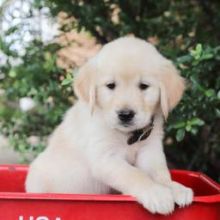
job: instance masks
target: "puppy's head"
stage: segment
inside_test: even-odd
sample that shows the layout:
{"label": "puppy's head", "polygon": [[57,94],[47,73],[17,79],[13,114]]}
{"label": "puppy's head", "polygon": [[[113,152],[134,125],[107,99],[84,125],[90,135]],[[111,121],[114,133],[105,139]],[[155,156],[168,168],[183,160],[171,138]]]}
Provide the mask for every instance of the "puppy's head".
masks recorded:
{"label": "puppy's head", "polygon": [[128,132],[142,128],[149,124],[153,115],[159,110],[163,114],[165,119],[168,117],[168,113],[177,105],[181,98],[184,90],[184,81],[172,63],[161,55],[151,44],[139,39],[131,37],[125,37],[114,41],[104,46],[100,52],[92,59],[87,62],[80,70],[74,85],[75,93],[80,99],[89,104],[91,109],[99,113],[110,127],[117,129],[124,132]]}

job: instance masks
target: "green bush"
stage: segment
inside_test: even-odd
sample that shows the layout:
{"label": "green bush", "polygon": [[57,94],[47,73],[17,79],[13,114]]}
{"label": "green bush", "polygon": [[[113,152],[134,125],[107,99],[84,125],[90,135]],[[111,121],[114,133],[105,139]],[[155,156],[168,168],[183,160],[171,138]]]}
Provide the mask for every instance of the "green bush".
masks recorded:
{"label": "green bush", "polygon": [[[89,31],[102,45],[120,36],[131,34],[156,43],[159,50],[167,57],[174,61],[182,74],[187,80],[187,89],[181,102],[170,116],[166,126],[165,148],[169,162],[179,168],[203,171],[215,179],[220,181],[220,164],[218,159],[220,155],[220,41],[220,2],[216,0],[211,1],[195,0],[186,1],[182,0],[176,1],[163,0],[159,1],[129,0],[111,0],[107,1],[101,0],[63,1],[55,0],[45,1],[35,0],[39,7],[47,6],[55,18],[62,10],[70,17],[76,18],[61,27],[62,31],[67,32],[73,29]],[[55,65],[55,52],[51,51],[54,45],[42,46],[34,45],[38,42],[33,42],[29,47],[26,56],[22,57],[23,63],[15,68],[9,65],[3,68],[5,78],[1,86],[6,91],[4,99],[15,99],[25,96],[32,96],[38,103],[39,108],[32,112],[23,113],[13,109],[9,111],[7,106],[4,106],[5,110],[2,129],[14,139],[19,133],[19,140],[25,140],[31,133],[43,137],[48,134],[61,119],[64,112],[70,104],[67,98],[73,95],[69,92],[71,76]],[[47,99],[52,96],[55,101],[52,106],[47,104]],[[67,79],[62,83],[68,85],[63,86],[58,76],[62,76]],[[19,149],[19,145],[15,140],[14,145]],[[28,149],[26,142],[22,147]],[[4,110],[0,110],[1,115]]]}
{"label": "green bush", "polygon": [[[15,66],[10,64],[9,59],[6,65],[2,66],[0,70],[5,74],[0,87],[4,92],[2,98],[0,95],[0,114],[1,119],[0,127],[1,131],[4,135],[8,136],[14,148],[20,152],[24,156],[27,151],[32,151],[38,153],[45,147],[45,137],[51,133],[54,128],[62,119],[63,115],[67,108],[71,105],[73,96],[72,88],[70,83],[72,79],[71,74],[58,67],[56,63],[56,52],[61,46],[52,43],[44,46],[39,40],[33,40],[26,48],[26,53],[22,56],[18,56],[18,54],[13,54],[13,56],[22,60],[21,64]],[[22,111],[19,107],[19,99],[25,97],[32,98],[36,106],[30,111]],[[31,136],[36,136],[40,137],[41,141],[32,147],[27,138]],[[6,43],[2,41],[4,52],[8,54],[10,50],[6,51],[6,48],[9,48]]]}

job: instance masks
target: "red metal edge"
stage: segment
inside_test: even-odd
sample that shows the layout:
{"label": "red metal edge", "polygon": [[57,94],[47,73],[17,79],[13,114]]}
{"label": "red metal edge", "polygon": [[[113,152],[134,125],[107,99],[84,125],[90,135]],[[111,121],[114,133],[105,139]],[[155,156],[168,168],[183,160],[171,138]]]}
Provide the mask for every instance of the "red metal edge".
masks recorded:
{"label": "red metal edge", "polygon": [[0,198],[7,199],[21,199],[40,200],[59,200],[72,201],[70,200],[79,201],[101,201],[105,202],[109,201],[124,202],[132,202],[136,201],[135,198],[132,197],[128,195],[119,195],[99,194],[101,195],[95,194],[67,194],[47,193],[9,193],[5,192],[7,193],[0,193]]}
{"label": "red metal edge", "polygon": [[20,170],[27,171],[27,170],[29,166],[25,164],[0,164],[0,170],[2,170],[2,169],[11,171],[16,170]]}
{"label": "red metal edge", "polygon": [[[31,193],[9,192],[0,192],[0,199],[19,199],[38,200],[51,200],[82,201],[99,201],[106,202],[110,201],[121,202],[134,202],[136,201],[134,197],[127,195],[119,195],[99,194],[101,195],[95,194],[68,194],[46,193]],[[219,184],[204,174],[203,174],[199,172],[183,170],[174,170],[176,169],[170,171],[173,173],[179,173],[186,174],[193,177],[197,177],[201,178],[211,186],[219,191],[219,194],[215,195],[207,196],[194,196],[193,202],[211,203],[220,202],[220,184]],[[0,165],[0,169],[11,170],[20,170],[25,171],[28,169],[28,165],[8,165],[2,164],[4,165]]]}
{"label": "red metal edge", "polygon": [[[19,199],[26,200],[24,199],[37,200],[64,200],[68,201],[72,200],[77,201],[108,201],[129,202],[133,202],[137,201],[133,197],[128,195],[98,194],[71,194],[51,193],[33,193],[13,192],[0,192],[0,198],[7,199]],[[8,170],[15,171],[13,170],[21,171],[25,171],[28,169],[28,165],[16,164],[9,164],[11,165],[6,164],[2,164],[1,166],[0,164],[0,170]]]}
{"label": "red metal edge", "polygon": [[220,184],[216,182],[206,175],[200,172],[192,171],[185,170],[181,170],[171,169],[173,170],[169,170],[173,173],[180,173],[187,174],[189,176],[198,177],[203,180],[203,181],[207,183],[220,192]]}
{"label": "red metal edge", "polygon": [[170,171],[173,173],[178,173],[187,174],[188,176],[197,177],[201,179],[213,188],[215,188],[218,192],[219,190],[219,194],[206,196],[194,196],[193,201],[194,202],[211,203],[220,202],[220,184],[216,182],[206,175],[202,173],[194,171],[182,170],[176,170],[174,169]]}

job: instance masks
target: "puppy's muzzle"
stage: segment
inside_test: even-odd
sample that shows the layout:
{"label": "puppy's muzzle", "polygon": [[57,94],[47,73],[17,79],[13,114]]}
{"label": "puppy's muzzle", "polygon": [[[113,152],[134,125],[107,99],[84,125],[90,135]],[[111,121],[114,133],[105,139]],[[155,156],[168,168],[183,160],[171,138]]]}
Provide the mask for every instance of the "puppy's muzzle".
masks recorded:
{"label": "puppy's muzzle", "polygon": [[129,109],[123,109],[117,112],[118,116],[119,119],[121,123],[127,125],[131,123],[135,115],[135,112],[133,110]]}

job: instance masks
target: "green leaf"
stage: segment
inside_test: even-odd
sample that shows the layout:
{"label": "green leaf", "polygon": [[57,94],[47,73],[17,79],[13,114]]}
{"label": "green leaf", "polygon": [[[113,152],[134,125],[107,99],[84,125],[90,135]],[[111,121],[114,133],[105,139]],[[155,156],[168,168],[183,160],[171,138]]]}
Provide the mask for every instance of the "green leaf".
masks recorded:
{"label": "green leaf", "polygon": [[215,90],[213,89],[209,89],[205,91],[205,94],[208,98],[209,97],[215,96]]}
{"label": "green leaf", "polygon": [[176,135],[176,140],[179,142],[183,140],[185,136],[185,130],[183,129],[178,129]]}
{"label": "green leaf", "polygon": [[217,98],[220,99],[220,89],[217,94]]}
{"label": "green leaf", "polygon": [[202,43],[201,45],[200,43],[196,45],[196,52],[200,54],[201,54],[203,48],[202,47]]}
{"label": "green leaf", "polygon": [[192,128],[190,124],[189,123],[186,127],[186,131],[189,131],[187,132],[191,131],[191,127]]}
{"label": "green leaf", "polygon": [[66,78],[66,79],[63,80],[61,84],[63,86],[69,85],[72,81],[73,80],[70,80]]}
{"label": "green leaf", "polygon": [[201,126],[205,124],[205,123],[202,119],[198,118],[192,118],[194,119],[190,120],[190,124],[192,125],[196,125]]}
{"label": "green leaf", "polygon": [[68,73],[66,77],[66,79],[71,80],[71,82],[73,78],[72,74]]}
{"label": "green leaf", "polygon": [[17,31],[18,30],[18,26],[13,26],[9,28],[5,33],[5,35],[9,35]]}
{"label": "green leaf", "polygon": [[195,76],[191,76],[190,79],[195,87],[199,90],[203,92],[204,90],[204,89],[201,85],[198,80]]}
{"label": "green leaf", "polygon": [[207,54],[203,54],[201,57],[201,60],[206,60],[210,59],[214,57],[214,54],[208,53]]}
{"label": "green leaf", "polygon": [[14,68],[12,68],[11,70],[10,68],[9,75],[11,78],[15,78],[17,75],[17,74]]}
{"label": "green leaf", "polygon": [[215,109],[216,115],[216,116],[220,118],[220,109]]}
{"label": "green leaf", "polygon": [[198,133],[198,129],[196,128],[192,128],[190,132],[194,135],[196,135]]}
{"label": "green leaf", "polygon": [[73,78],[72,74],[68,73],[67,72],[66,78],[62,81],[61,85],[64,86],[71,84],[73,82]]}
{"label": "green leaf", "polygon": [[173,126],[173,128],[177,129],[185,127],[185,122],[183,121],[182,121],[175,123]]}
{"label": "green leaf", "polygon": [[191,56],[193,56],[195,60],[199,60],[202,54],[203,48],[202,49],[202,44],[197,44],[195,49],[190,51]]}
{"label": "green leaf", "polygon": [[177,63],[179,64],[189,62],[192,60],[192,56],[188,55],[185,55],[177,58]]}

